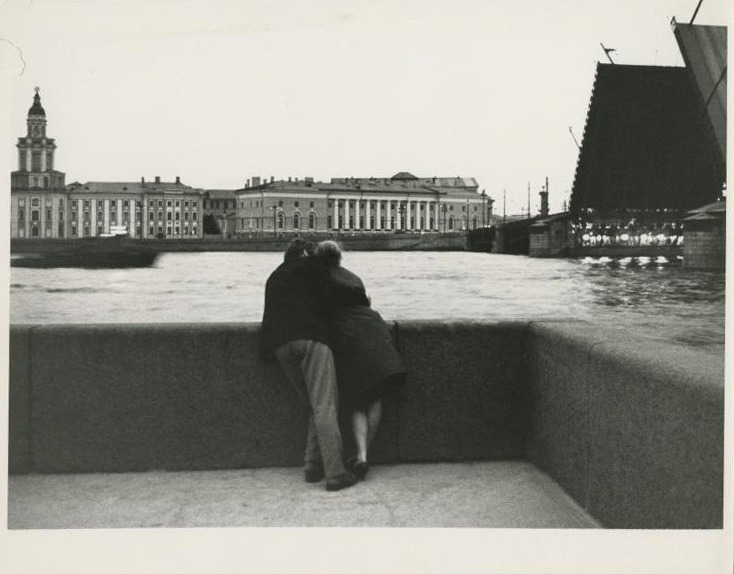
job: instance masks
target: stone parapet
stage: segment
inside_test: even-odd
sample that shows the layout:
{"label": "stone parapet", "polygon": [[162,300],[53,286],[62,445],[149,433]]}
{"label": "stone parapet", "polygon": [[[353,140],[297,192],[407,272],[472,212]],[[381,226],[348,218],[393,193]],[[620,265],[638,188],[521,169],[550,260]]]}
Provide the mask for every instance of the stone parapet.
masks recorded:
{"label": "stone parapet", "polygon": [[[399,322],[393,325],[396,340],[411,372],[402,394],[385,405],[384,421],[372,451],[372,462],[527,459],[551,476],[604,526],[620,528],[719,528],[722,523],[723,485],[723,361],[684,347],[638,341],[579,322]],[[257,355],[258,324],[152,325],[98,325],[11,326],[10,338],[10,420],[9,467],[12,474],[227,469],[301,465],[308,415],[274,363],[264,362]]]}

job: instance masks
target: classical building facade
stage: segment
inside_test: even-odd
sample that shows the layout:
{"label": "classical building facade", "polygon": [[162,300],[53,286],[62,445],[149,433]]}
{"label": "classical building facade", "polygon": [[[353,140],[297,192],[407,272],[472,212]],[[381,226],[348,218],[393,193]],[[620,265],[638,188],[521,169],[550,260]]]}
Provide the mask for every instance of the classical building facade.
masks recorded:
{"label": "classical building facade", "polygon": [[390,178],[332,178],[329,183],[315,182],[312,178],[264,181],[256,177],[243,188],[237,191],[237,232],[245,234],[269,233],[334,232],[342,233],[369,232],[451,232],[490,226],[493,200],[483,192],[479,193],[477,181],[473,178],[419,178],[407,172],[401,172]]}
{"label": "classical building facade", "polygon": [[121,233],[137,238],[163,237],[168,238],[202,238],[203,190],[182,184],[178,176],[174,182],[164,182],[158,177],[147,183],[143,177],[140,182],[93,182],[65,184],[65,174],[54,169],[55,140],[46,136],[47,121],[38,90],[28,114],[26,135],[18,140],[18,170],[11,173],[11,238],[41,239],[93,237]]}

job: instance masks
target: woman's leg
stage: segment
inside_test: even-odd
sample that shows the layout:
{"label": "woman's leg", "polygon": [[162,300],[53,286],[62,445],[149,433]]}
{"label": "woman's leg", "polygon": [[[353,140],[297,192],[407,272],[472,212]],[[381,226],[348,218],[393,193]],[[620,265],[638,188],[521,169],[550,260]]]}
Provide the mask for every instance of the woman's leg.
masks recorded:
{"label": "woman's leg", "polygon": [[370,445],[379,427],[382,410],[382,402],[378,399],[370,405],[367,412],[368,426],[367,445]]}
{"label": "woman's leg", "polygon": [[367,458],[367,451],[369,427],[368,416],[366,412],[357,410],[352,415],[352,427],[355,441],[355,445],[357,449],[357,461],[366,462]]}

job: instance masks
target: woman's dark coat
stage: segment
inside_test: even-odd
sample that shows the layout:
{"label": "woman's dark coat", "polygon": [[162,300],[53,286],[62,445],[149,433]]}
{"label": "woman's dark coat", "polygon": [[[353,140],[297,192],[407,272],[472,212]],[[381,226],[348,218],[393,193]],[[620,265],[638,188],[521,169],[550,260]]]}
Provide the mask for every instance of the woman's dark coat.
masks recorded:
{"label": "woman's dark coat", "polygon": [[395,389],[402,382],[406,369],[403,361],[396,349],[388,327],[378,312],[372,309],[362,281],[357,275],[342,267],[330,267],[328,280],[330,315],[330,342],[336,362],[340,401],[347,408],[362,408]]}

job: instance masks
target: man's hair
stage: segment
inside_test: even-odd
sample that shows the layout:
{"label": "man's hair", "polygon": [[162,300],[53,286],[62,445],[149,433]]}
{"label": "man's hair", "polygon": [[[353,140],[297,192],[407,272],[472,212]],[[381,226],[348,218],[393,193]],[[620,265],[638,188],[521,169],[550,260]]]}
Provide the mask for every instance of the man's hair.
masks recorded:
{"label": "man's hair", "polygon": [[284,261],[287,262],[292,261],[311,254],[313,247],[311,243],[303,239],[297,238],[291,241],[284,252]]}
{"label": "man's hair", "polygon": [[327,240],[319,243],[315,248],[314,255],[318,257],[323,261],[329,265],[338,266],[341,260],[342,254],[340,247],[335,241]]}

